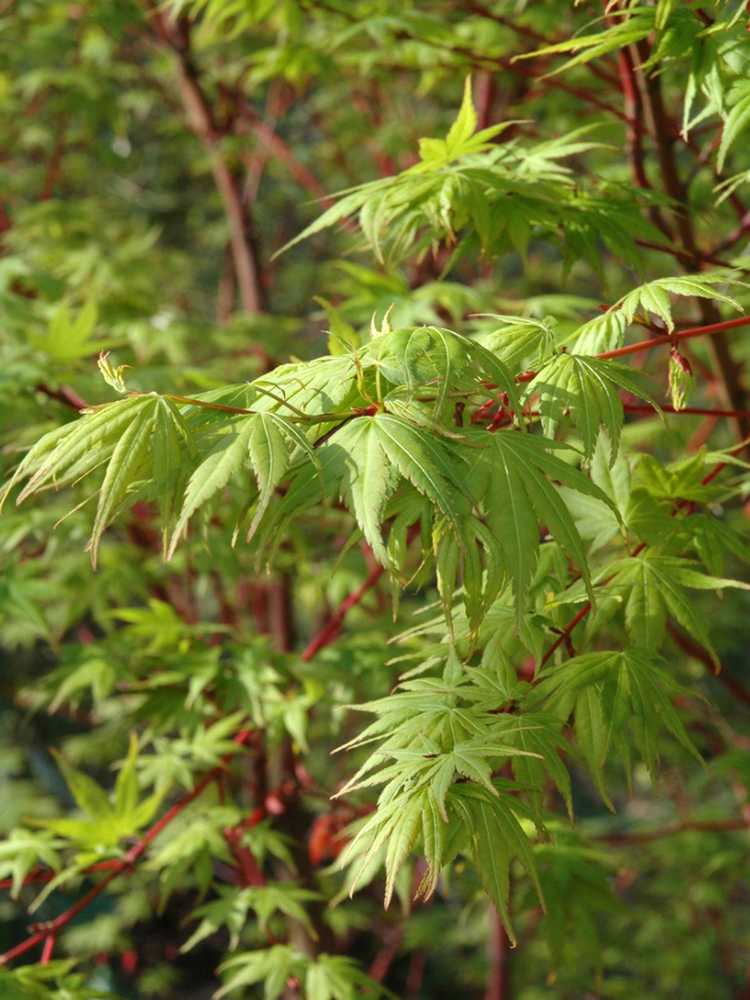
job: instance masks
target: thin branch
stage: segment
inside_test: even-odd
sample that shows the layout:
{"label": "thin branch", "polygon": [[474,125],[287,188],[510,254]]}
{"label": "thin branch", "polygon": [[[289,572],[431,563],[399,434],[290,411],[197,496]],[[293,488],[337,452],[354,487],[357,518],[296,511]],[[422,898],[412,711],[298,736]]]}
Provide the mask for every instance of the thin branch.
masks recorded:
{"label": "thin branch", "polygon": [[243,97],[236,97],[240,121],[254,133],[279,162],[283,163],[297,183],[314,197],[321,200],[325,205],[332,204],[335,199],[329,194],[311,170],[298,160],[292,150],[279,134],[270,127],[267,123]]}
{"label": "thin branch", "polygon": [[504,926],[494,905],[490,903],[488,907],[490,928],[488,947],[489,967],[486,986],[484,1000],[509,1000],[509,978],[510,942]]}
{"label": "thin branch", "polygon": [[716,245],[711,253],[718,254],[730,249],[744,237],[750,235],[750,212],[747,212],[740,220],[739,225],[720,243]]}
{"label": "thin branch", "polygon": [[673,639],[683,652],[699,661],[713,677],[725,686],[735,698],[745,704],[750,705],[750,692],[736,679],[727,675],[726,671],[722,669],[717,670],[717,665],[714,661],[712,655],[698,642],[672,622],[668,622],[668,630]]}
{"label": "thin branch", "polygon": [[[55,939],[59,932],[92,903],[116,878],[132,869],[158,835],[214,782],[222,773],[233,755],[226,755],[220,764],[205,775],[190,792],[179,799],[130,849],[122,858],[115,861],[106,877],[53,920],[31,926],[32,934],[23,941],[0,956],[0,966],[5,965],[24,954],[40,943]],[[243,729],[235,735],[234,742],[241,746],[250,739],[251,731]]]}
{"label": "thin branch", "polygon": [[[726,331],[750,325],[750,316],[744,316],[738,318],[684,329],[655,337],[598,354],[598,359],[612,359],[640,352],[664,344],[671,344],[676,341],[690,339],[702,336],[715,336]],[[744,407],[732,408],[742,412]]]}
{"label": "thin branch", "polygon": [[732,818],[721,820],[709,820],[705,821],[689,820],[679,822],[663,827],[646,831],[637,831],[630,833],[611,833],[599,835],[595,839],[614,845],[620,845],[641,844],[687,832],[728,832],[750,830],[750,821],[742,818]]}
{"label": "thin branch", "polygon": [[39,392],[77,411],[85,410],[89,404],[70,387],[65,384],[56,389],[54,389],[45,383],[40,383],[35,386],[35,391]]}
{"label": "thin branch", "polygon": [[385,937],[384,945],[381,950],[375,955],[368,972],[369,977],[376,982],[382,983],[385,979],[391,966],[397,955],[403,939],[404,931],[403,925],[390,928]]}
{"label": "thin branch", "polygon": [[[618,62],[619,84],[623,97],[624,110],[627,120],[626,138],[632,174],[638,187],[644,190],[653,190],[646,171],[644,143],[645,135],[643,103],[629,46],[618,51]],[[649,215],[653,223],[670,239],[671,232],[657,206],[650,206]]]}
{"label": "thin branch", "polygon": [[265,303],[248,210],[243,206],[240,187],[221,151],[221,140],[226,135],[218,126],[207,98],[202,88],[198,71],[191,54],[189,22],[184,19],[173,21],[148,2],[151,19],[160,38],[173,53],[177,63],[180,94],[190,129],[201,142],[208,153],[215,184],[223,203],[229,229],[232,253],[241,301],[244,309],[252,314],[262,311]]}
{"label": "thin branch", "polygon": [[377,584],[384,572],[384,566],[375,565],[362,584],[346,597],[339,605],[323,627],[312,639],[301,655],[302,660],[308,661],[314,657],[319,650],[333,642],[337,637],[347,614],[351,609],[361,602],[365,595]]}
{"label": "thin branch", "polygon": [[56,937],[55,933],[49,933],[44,942],[40,962],[41,965],[47,965],[51,961],[56,941]]}
{"label": "thin branch", "polygon": [[681,249],[677,246],[656,243],[645,239],[638,238],[634,241],[637,245],[673,256],[679,260],[694,264],[696,261],[747,273],[749,269],[738,266],[717,256],[715,252],[690,251]]}
{"label": "thin branch", "polygon": [[565,627],[561,631],[556,640],[552,643],[543,656],[539,665],[541,669],[551,658],[560,646],[567,643],[572,633],[578,624],[583,621],[592,609],[591,601],[587,601]]}
{"label": "thin branch", "polygon": [[[588,600],[564,628],[542,657],[539,667],[545,665],[556,651],[563,643],[567,644],[576,626],[587,617],[594,605]],[[701,485],[707,485],[716,478],[726,466],[727,462],[719,462],[714,467],[701,481]],[[745,439],[735,446],[728,450],[728,454],[735,454],[743,450],[750,443]],[[647,542],[641,542],[630,554],[630,558],[634,558],[647,548]],[[673,512],[673,516],[680,510],[689,506],[689,502],[683,500],[676,503]],[[614,577],[611,576],[602,581],[602,586],[606,586]],[[710,658],[710,654],[706,651],[706,655]],[[718,665],[714,664],[714,669]]]}

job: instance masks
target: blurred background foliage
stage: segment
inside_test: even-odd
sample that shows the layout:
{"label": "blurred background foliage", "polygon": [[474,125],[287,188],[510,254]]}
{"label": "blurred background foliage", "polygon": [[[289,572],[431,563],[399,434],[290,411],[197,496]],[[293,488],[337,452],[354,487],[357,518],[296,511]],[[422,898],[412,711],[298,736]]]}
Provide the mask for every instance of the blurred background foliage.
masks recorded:
{"label": "blurred background foliage", "polygon": [[[716,162],[722,127],[744,96],[750,52],[743,4],[607,5],[612,18],[651,12],[644,43],[656,60],[682,199],[694,230],[692,247],[646,230],[675,209],[675,192],[659,183],[661,147],[642,106],[618,86],[618,45],[555,76],[566,54],[512,63],[516,55],[608,27],[599,4],[391,0],[172,0],[7,0],[0,4],[0,457],[5,474],[39,435],[112,396],[95,368],[98,352],[110,350],[136,388],[193,394],[254,377],[291,358],[313,358],[389,316],[394,327],[438,322],[482,334],[491,330],[483,312],[555,318],[562,333],[641,282],[707,263],[747,264],[744,175],[750,168],[745,134]],[[229,733],[205,728],[206,690],[221,690],[223,706],[247,707],[269,741],[232,766],[240,802],[265,801],[269,818],[252,832],[273,867],[288,855],[331,896],[338,883],[324,868],[336,852],[336,833],[354,816],[328,798],[351,772],[347,761],[328,752],[358,730],[345,706],[384,694],[398,675],[383,639],[395,633],[387,585],[372,588],[348,617],[343,635],[308,665],[298,652],[371,568],[358,544],[330,553],[331,532],[344,544],[349,530],[341,511],[311,512],[279,550],[271,576],[260,576],[247,549],[231,546],[230,516],[164,563],[152,509],[140,502],[105,536],[96,575],[84,550],[91,514],[52,493],[42,505],[6,510],[0,522],[0,831],[71,813],[74,804],[51,748],[109,788],[136,726],[150,747],[138,760],[145,781],[169,796],[183,792],[227,753]],[[708,701],[688,705],[687,724],[707,763],[701,770],[676,743],[665,747],[659,776],[613,764],[610,790],[618,815],[608,815],[584,770],[574,772],[577,832],[559,831],[558,851],[536,848],[545,889],[556,902],[545,916],[520,876],[512,900],[520,943],[510,951],[470,872],[455,878],[436,904],[411,907],[407,882],[387,914],[373,892],[317,916],[329,950],[353,958],[402,997],[683,997],[687,1000],[747,997],[750,938],[746,832],[709,829],[715,817],[747,813],[750,748],[746,594],[730,590],[718,605],[713,595],[694,594],[694,615],[711,618],[723,672],[714,677],[689,643],[671,645],[675,675]],[[555,139],[591,123],[597,145],[572,156],[575,183],[593,195],[631,197],[638,141],[648,176],[637,205],[645,242],[626,257],[598,241],[569,250],[533,231],[517,233],[497,260],[438,251],[394,265],[377,264],[352,226],[329,229],[278,257],[273,255],[330,205],[330,194],[413,166],[420,137],[444,135],[455,117],[466,73],[471,73],[481,125],[515,122],[499,141]],[[5,985],[7,996],[95,997],[104,990],[132,1000],[210,997],[227,940],[223,931],[183,954],[187,915],[231,862],[229,848],[210,839],[241,816],[218,792],[206,798],[148,861],[65,929],[59,950],[83,961],[77,972],[55,963]],[[717,448],[735,443],[736,426],[687,415],[677,420],[637,419],[624,429],[628,445],[665,463],[708,441]],[[740,377],[729,404],[709,346],[695,341],[693,405],[731,405],[746,388]],[[0,949],[9,949],[25,935],[34,885],[0,901]],[[79,874],[44,900],[34,919],[53,919],[89,884]],[[266,928],[248,918],[242,946],[266,947],[286,925],[283,905]],[[705,119],[679,139],[688,79]],[[402,622],[436,597],[428,586],[402,596]],[[668,830],[689,818],[710,826],[639,841],[633,829]],[[732,363],[739,372],[750,356],[747,335],[732,340]],[[294,809],[277,798],[282,780],[298,782]],[[686,304],[681,319],[696,323],[706,316]],[[735,296],[747,309],[750,293],[741,286]],[[732,555],[722,573],[741,574]],[[19,856],[0,845],[0,863]],[[319,987],[318,997],[351,995]]]}

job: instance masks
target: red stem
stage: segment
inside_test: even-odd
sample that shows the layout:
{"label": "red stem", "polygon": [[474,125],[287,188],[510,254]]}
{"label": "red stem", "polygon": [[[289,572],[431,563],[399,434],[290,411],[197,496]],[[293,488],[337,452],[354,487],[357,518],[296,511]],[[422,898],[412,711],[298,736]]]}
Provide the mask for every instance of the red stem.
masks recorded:
{"label": "red stem", "polygon": [[598,358],[603,360],[617,358],[646,350],[664,344],[671,344],[676,341],[717,334],[729,330],[750,325],[750,316],[743,316],[738,318],[686,329],[655,337],[599,354]]}
{"label": "red stem", "polygon": [[302,653],[302,659],[307,662],[314,657],[320,649],[328,645],[336,639],[345,618],[349,610],[361,602],[366,593],[375,586],[384,572],[384,566],[375,565],[362,584],[342,601],[323,627],[313,638]]}
{"label": "red stem", "polygon": [[[677,341],[718,334],[725,331],[750,325],[750,314],[738,318],[700,326],[687,328],[656,336],[628,345],[598,354],[594,356],[601,360],[607,360],[642,352],[661,345],[668,344],[672,345]],[[529,370],[519,374],[515,378],[516,383],[526,383],[532,381],[539,372],[533,370]],[[743,414],[742,410],[727,411],[730,415]],[[486,388],[496,388],[495,385],[487,384]]]}
{"label": "red stem", "polygon": [[40,383],[35,386],[36,391],[41,393],[67,406],[79,411],[87,408],[88,404],[71,387],[64,385],[57,389],[53,389],[45,383]]}
{"label": "red stem", "polygon": [[558,637],[550,646],[542,658],[540,667],[545,665],[561,645],[567,642],[576,626],[588,615],[592,608],[591,602],[586,602],[561,632]]}
{"label": "red stem", "polygon": [[510,946],[507,933],[493,904],[489,905],[490,930],[489,947],[489,972],[484,996],[484,1000],[508,1000]]}
{"label": "red stem", "polygon": [[56,941],[56,936],[54,933],[50,933],[45,939],[42,951],[40,962],[41,965],[47,965],[51,961]]}

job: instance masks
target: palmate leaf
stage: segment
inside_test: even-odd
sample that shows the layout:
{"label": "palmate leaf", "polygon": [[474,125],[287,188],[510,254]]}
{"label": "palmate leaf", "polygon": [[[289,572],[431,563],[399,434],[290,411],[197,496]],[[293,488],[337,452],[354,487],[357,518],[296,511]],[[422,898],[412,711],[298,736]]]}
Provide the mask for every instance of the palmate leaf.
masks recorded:
{"label": "palmate leaf", "polygon": [[163,549],[166,556],[169,529],[177,515],[184,490],[189,469],[186,457],[192,458],[193,446],[189,428],[178,407],[168,399],[161,397],[155,411],[150,443],[152,488],[157,497],[163,536]]}
{"label": "palmate leaf", "polygon": [[270,948],[246,952],[238,953],[222,963],[218,969],[222,974],[226,973],[224,984],[213,996],[213,1000],[219,1000],[238,990],[260,983],[264,984],[264,1000],[276,1000],[284,991],[290,976],[302,974],[306,963],[305,956],[287,944],[277,944]]}
{"label": "palmate leaf", "polygon": [[397,329],[379,335],[357,353],[358,364],[366,370],[374,366],[380,377],[397,389],[386,396],[386,405],[393,398],[417,402],[424,397],[430,402],[429,411],[434,420],[451,419],[453,411],[451,393],[471,395],[472,391],[485,395],[487,383],[493,383],[498,392],[507,393],[512,410],[520,410],[518,391],[512,372],[503,360],[477,340],[468,338],[446,328],[435,326]]}
{"label": "palmate leaf", "polygon": [[350,423],[335,434],[336,447],[345,449],[347,470],[341,481],[344,497],[375,557],[383,566],[389,562],[381,532],[384,509],[400,478],[396,467],[389,462],[381,442],[378,426],[373,419],[364,418]]}
{"label": "palmate leaf", "polygon": [[140,408],[149,403],[145,397],[132,397],[117,401],[84,414],[79,420],[64,425],[43,436],[28,452],[3,490],[1,497],[4,501],[15,485],[25,479],[26,483],[17,500],[20,505],[26,498],[43,489],[59,488],[85,475],[109,458],[120,435],[134,418]]}
{"label": "palmate leaf", "polygon": [[288,981],[292,976],[303,982],[305,1000],[356,1000],[359,996],[372,1000],[396,1000],[395,994],[362,972],[354,960],[345,956],[318,953],[314,959],[288,945],[279,944],[270,948],[244,952],[231,957],[220,966],[220,972],[226,973],[224,985],[214,995],[214,1000],[219,1000],[241,989],[243,996],[247,995],[247,987],[262,983],[264,1000],[276,1000],[287,988]]}
{"label": "palmate leaf", "polygon": [[45,832],[33,832],[22,829],[14,829],[0,841],[0,877],[10,877],[12,882],[10,895],[12,899],[17,899],[23,887],[25,877],[38,865],[44,865],[57,873],[61,868],[63,863],[60,850],[65,844],[63,840]]}
{"label": "palmate leaf", "polygon": [[740,311],[742,308],[736,300],[718,290],[715,286],[719,284],[737,284],[737,279],[732,273],[722,272],[703,272],[697,275],[660,278],[640,286],[625,295],[611,308],[621,310],[628,323],[632,322],[639,308],[652,313],[663,321],[669,332],[674,330],[670,296],[707,298],[720,302]]}
{"label": "palmate leaf", "polygon": [[538,394],[542,425],[545,435],[552,436],[565,413],[570,412],[574,423],[582,438],[584,453],[588,459],[592,456],[601,428],[606,430],[611,444],[610,464],[614,464],[618,451],[624,413],[618,390],[624,390],[648,401],[657,407],[649,392],[645,376],[622,365],[585,356],[560,353],[545,364],[528,386],[526,399]]}
{"label": "palmate leaf", "polygon": [[[563,487],[561,492],[583,539],[591,544],[589,550],[592,554],[614,539],[618,534],[620,525],[612,509],[599,500]],[[628,508],[631,496],[630,468],[624,451],[620,450],[615,461],[611,464],[611,448],[606,432],[599,432],[590,467],[591,480],[613,500],[617,509],[623,512],[623,517],[629,527]]]}
{"label": "palmate leaf", "polygon": [[356,405],[365,406],[368,401],[359,394],[357,369],[352,352],[340,355],[319,357],[309,362],[296,362],[278,366],[271,374],[262,376],[243,388],[252,395],[252,406],[255,411],[269,410],[287,418],[301,411],[310,417],[326,413],[336,413]]}
{"label": "palmate leaf", "polygon": [[27,481],[17,500],[18,504],[39,491],[72,485],[105,464],[106,468],[98,494],[98,503],[88,547],[95,567],[103,533],[135,490],[148,488],[158,499],[165,528],[175,512],[177,501],[186,473],[186,458],[191,452],[188,428],[178,408],[169,400],[154,394],[132,396],[87,412],[78,420],[46,435],[26,455],[3,492],[3,497],[24,477]]}
{"label": "palmate leaf", "polygon": [[[381,534],[389,498],[404,481],[424,496],[439,514],[447,518],[458,536],[462,519],[471,511],[472,499],[462,473],[467,461],[460,451],[452,450],[440,435],[393,414],[382,412],[372,416],[362,416],[345,421],[314,454],[314,461],[306,456],[290,468],[287,491],[259,521],[259,545],[272,545],[283,525],[309,508],[311,500],[341,497],[349,508],[376,557],[384,565],[389,565],[388,553]],[[403,529],[413,522],[406,510]],[[414,510],[424,513],[418,504]]]}
{"label": "palmate leaf", "polygon": [[[478,318],[481,322],[480,329],[475,338],[513,371],[520,371],[524,364],[535,365],[549,355],[561,335],[554,330],[554,320],[548,318],[540,319],[521,316],[480,314]],[[490,319],[494,321],[493,327],[485,321]]]}
{"label": "palmate leaf", "polygon": [[515,857],[519,860],[531,879],[543,908],[544,902],[541,887],[538,880],[535,861],[531,845],[519,822],[518,816],[524,816],[524,811],[516,798],[500,793],[493,795],[484,788],[469,783],[453,785],[450,796],[450,803],[460,814],[468,834],[474,864],[485,890],[496,907],[511,940],[515,944],[508,906],[510,891],[510,865]]}
{"label": "palmate leaf", "polygon": [[462,478],[462,465],[466,464],[462,456],[451,452],[441,439],[393,415],[382,413],[372,418],[377,430],[378,440],[390,463],[421,493],[428,497],[458,530],[460,516],[470,508],[470,497]]}
{"label": "palmate leaf", "polygon": [[154,394],[127,398],[86,413],[81,419],[43,437],[24,458],[3,493],[3,498],[20,479],[28,478],[18,497],[17,503],[42,490],[70,485],[106,463],[107,467],[99,493],[98,505],[89,544],[92,562],[96,566],[97,551],[102,534],[133,487],[149,474],[149,444],[155,417],[161,400]]}
{"label": "palmate leaf", "polygon": [[173,17],[177,18],[186,15],[194,19],[201,18],[204,23],[224,37],[230,39],[247,30],[268,16],[275,8],[274,0],[168,0],[168,6]]}
{"label": "palmate leaf", "polygon": [[622,651],[607,651],[586,653],[572,658],[561,666],[548,667],[541,675],[527,702],[530,708],[540,707],[555,714],[564,722],[573,714],[577,742],[605,801],[609,804],[602,769],[610,752],[616,748],[627,764],[629,754],[627,732],[635,727],[634,737],[646,764],[652,772],[656,767],[660,732],[664,728],[686,750],[700,759],[679,715],[672,704],[672,699],[683,690],[670,676],[663,661],[647,650],[635,647]]}
{"label": "palmate leaf", "polygon": [[135,417],[124,431],[113,449],[99,493],[99,499],[88,547],[91,553],[92,566],[96,567],[98,549],[103,533],[124,501],[131,486],[140,479],[146,471],[154,421],[160,401],[155,397],[138,409]]}
{"label": "palmate leaf", "polygon": [[708,650],[718,667],[719,661],[703,617],[696,613],[685,590],[719,590],[728,587],[750,590],[750,584],[735,580],[711,576],[703,573],[694,561],[647,550],[638,556],[620,560],[607,568],[612,580],[607,586],[614,594],[622,594],[625,602],[625,624],[633,643],[653,651],[660,646],[664,638],[667,615],[671,615],[684,629]]}
{"label": "palmate leaf", "polygon": [[[387,213],[404,207],[402,192],[392,178],[383,178],[339,192],[339,200],[297,236],[276,253],[281,254],[296,244],[350,216],[359,213],[359,223],[378,257],[382,259],[380,248],[380,235]],[[465,81],[462,104],[458,115],[445,139],[421,139],[419,145],[420,161],[400,175],[409,179],[426,172],[432,173],[462,157],[479,153],[489,148],[490,140],[514,123],[510,122],[499,123],[476,133],[477,118],[472,96],[471,80],[468,76]],[[434,184],[428,177],[426,181],[417,177],[416,184],[410,186],[410,194],[417,199],[433,192]],[[378,199],[381,192],[385,197]]]}
{"label": "palmate leaf", "polygon": [[591,585],[583,543],[567,506],[550,479],[604,503],[620,518],[613,500],[581,472],[556,456],[553,451],[569,449],[544,437],[511,431],[501,431],[488,436],[481,455],[487,479],[483,498],[487,524],[498,543],[511,581],[519,615],[523,612],[527,591],[537,562],[541,526],[545,527],[580,568],[586,585]]}
{"label": "palmate leaf", "polygon": [[[431,893],[443,862],[442,852],[447,842],[446,824],[450,824],[449,796],[456,782],[467,781],[495,798],[501,794],[491,776],[504,759],[530,758],[548,763],[552,748],[547,740],[530,749],[524,744],[529,731],[543,728],[539,719],[524,721],[498,719],[491,709],[459,704],[460,694],[475,695],[475,686],[463,684],[456,687],[434,678],[406,682],[397,694],[359,707],[381,717],[351,742],[350,747],[374,740],[384,741],[338,794],[343,795],[375,785],[383,785],[376,812],[361,827],[342,853],[337,867],[350,867],[349,889],[357,887],[382,850],[386,874],[385,904],[390,900],[398,871],[421,834],[425,839],[423,846],[430,867],[421,891]],[[550,769],[561,788],[565,783],[554,763]]]}
{"label": "palmate leaf", "polygon": [[698,275],[693,275],[661,278],[637,287],[620,299],[605,312],[584,324],[571,334],[568,339],[578,355],[591,355],[612,350],[621,346],[628,326],[634,321],[639,310],[655,315],[671,333],[674,329],[671,297],[694,297],[710,299],[740,310],[738,302],[718,289],[717,285],[738,284],[735,275],[730,272],[702,272]]}
{"label": "palmate leaf", "polygon": [[570,774],[561,758],[561,750],[564,746],[558,719],[551,714],[524,712],[520,714],[496,715],[495,730],[503,741],[526,752],[513,755],[511,761],[514,778],[521,786],[530,790],[529,796],[533,814],[538,821],[541,817],[546,777],[551,778],[565,803],[569,815],[572,819],[573,811]]}
{"label": "palmate leaf", "polygon": [[0,969],[0,992],[4,1000],[117,1000],[116,995],[109,991],[92,987],[90,973],[86,970],[79,972],[74,971],[76,962],[71,959],[61,959],[43,963],[27,964],[12,971]]}
{"label": "palmate leaf", "polygon": [[[483,885],[498,909],[512,936],[507,905],[509,890],[509,868],[514,857],[522,862],[542,898],[529,841],[518,819],[528,815],[521,801],[507,793],[514,787],[507,782],[491,781],[483,767],[479,784],[473,780],[475,767],[470,751],[460,750],[458,757],[463,771],[455,770],[456,759],[451,759],[447,768],[434,761],[426,762],[432,773],[426,779],[423,773],[416,789],[405,788],[406,778],[401,782],[402,790],[389,798],[385,789],[375,813],[363,823],[337,859],[335,869],[349,869],[347,883],[351,894],[372,878],[382,861],[386,872],[385,905],[389,903],[399,869],[420,841],[429,868],[419,888],[419,894],[426,897],[433,892],[441,870],[462,850],[471,856]],[[468,781],[453,781],[453,773],[466,776]],[[416,760],[416,753],[403,760]],[[494,748],[486,747],[487,755]]]}
{"label": "palmate leaf", "polygon": [[[109,794],[85,773],[72,767],[56,754],[56,759],[77,807],[84,816],[77,818],[44,819],[36,822],[54,833],[67,838],[80,846],[98,851],[114,849],[123,838],[132,836],[152,819],[161,802],[161,794],[155,792],[139,802],[139,786],[136,771],[138,745],[136,737],[132,737],[128,754],[120,770],[113,792]],[[34,905],[39,905],[49,888],[49,884]]]}
{"label": "palmate leaf", "polygon": [[656,237],[657,231],[641,216],[634,192],[610,187],[607,198],[598,193],[578,192],[572,183],[571,171],[559,161],[601,144],[582,141],[582,134],[592,129],[587,125],[560,138],[525,148],[516,141],[494,146],[488,141],[514,122],[504,122],[469,136],[468,129],[475,126],[476,119],[467,85],[460,115],[447,139],[421,139],[419,147],[421,161],[399,174],[340,192],[339,200],[279,252],[349,217],[356,218],[366,240],[380,261],[397,262],[410,254],[423,253],[440,240],[457,247],[448,267],[470,248],[486,254],[498,254],[513,250],[524,256],[532,234],[563,242],[570,256],[596,258],[597,243],[603,240],[620,254],[632,257],[632,234],[636,231]]}
{"label": "palmate leaf", "polygon": [[228,432],[220,436],[212,451],[194,471],[187,485],[181,511],[168,550],[168,557],[172,556],[191,518],[195,512],[225,487],[234,476],[246,469],[252,469],[257,483],[257,497],[253,519],[248,532],[249,537],[254,534],[268,508],[276,488],[285,477],[294,452],[299,449],[308,455],[313,466],[312,450],[304,436],[291,422],[274,412],[258,412],[236,419],[230,426]]}
{"label": "palmate leaf", "polygon": [[282,883],[245,888],[219,887],[220,898],[198,907],[191,916],[202,919],[199,926],[181,948],[181,952],[186,952],[225,926],[230,934],[229,950],[234,950],[238,946],[241,932],[248,922],[248,913],[255,912],[261,932],[266,933],[270,919],[277,914],[283,915],[303,924],[314,938],[315,933],[304,906],[306,902],[319,898],[317,893],[290,883]]}
{"label": "palmate leaf", "polygon": [[[552,953],[554,966],[559,967],[566,956],[574,955],[577,968],[584,962],[596,971],[602,968],[602,918],[621,909],[624,904],[613,891],[612,873],[617,863],[605,850],[596,850],[582,843],[561,827],[554,831],[552,842],[535,844],[534,852],[547,907],[540,926]],[[526,893],[529,903],[534,902]]]}
{"label": "palmate leaf", "polygon": [[355,959],[341,955],[330,955],[323,953],[317,956],[316,960],[308,963],[305,978],[305,1000],[354,1000],[358,997],[370,998],[370,1000],[396,1000],[396,995],[361,971]]}

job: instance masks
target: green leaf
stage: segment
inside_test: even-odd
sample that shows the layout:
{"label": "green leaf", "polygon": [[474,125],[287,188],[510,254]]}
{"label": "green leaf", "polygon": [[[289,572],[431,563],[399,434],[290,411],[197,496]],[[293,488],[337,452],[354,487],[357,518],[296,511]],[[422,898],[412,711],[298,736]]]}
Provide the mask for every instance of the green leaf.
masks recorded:
{"label": "green leaf", "polygon": [[621,365],[584,356],[561,353],[546,364],[529,384],[527,398],[539,393],[544,434],[552,437],[565,412],[572,411],[573,419],[583,441],[584,453],[588,459],[592,456],[601,428],[606,430],[611,443],[610,463],[614,463],[617,456],[624,414],[618,391],[622,389],[647,400],[657,407],[648,390],[644,376]]}
{"label": "green leaf", "polygon": [[171,559],[192,515],[219,491],[225,487],[233,476],[248,465],[250,461],[248,441],[253,431],[253,424],[248,418],[244,418],[226,434],[222,436],[210,454],[196,469],[191,476],[186,489],[181,511],[168,549],[167,557]]}
{"label": "green leaf", "polygon": [[445,143],[449,154],[458,149],[475,133],[477,124],[477,117],[473,102],[471,77],[467,76],[464,83],[464,90],[462,104],[458,115],[446,136]]}
{"label": "green leaf", "polygon": [[45,832],[32,832],[21,829],[13,829],[0,843],[0,876],[5,877],[10,876],[12,880],[10,898],[17,899],[23,886],[25,877],[39,864],[45,865],[54,872],[59,872],[63,864],[60,849],[65,842]]}
{"label": "green leaf", "polygon": [[113,449],[99,493],[99,499],[88,547],[91,554],[92,566],[96,567],[99,544],[104,531],[122,504],[130,488],[144,473],[152,437],[154,417],[159,405],[158,397],[152,397],[138,409],[134,418],[122,434]]}
{"label": "green leaf", "polygon": [[[259,494],[252,521],[246,537],[251,538],[272,500],[274,492],[283,479],[289,466],[290,457],[287,439],[290,435],[302,437],[291,424],[275,414],[260,413],[250,419],[247,445],[249,456],[257,482]],[[305,440],[304,447],[310,449]]]}
{"label": "green leaf", "polygon": [[700,572],[690,560],[646,550],[642,555],[621,560],[611,566],[612,580],[608,586],[616,593],[620,591],[626,594],[626,625],[633,641],[649,649],[656,649],[663,640],[667,614],[671,614],[683,628],[707,649],[718,666],[718,657],[711,641],[705,621],[695,611],[685,593],[685,589],[718,590],[728,587],[750,590],[750,585],[736,580],[714,577]]}
{"label": "green leaf", "polygon": [[461,480],[461,458],[457,463],[456,458],[438,438],[398,417],[381,413],[373,418],[378,441],[389,460],[408,481],[420,492],[427,496],[459,531],[459,517],[465,512],[470,501],[465,487]]}
{"label": "green leaf", "polygon": [[556,457],[552,451],[566,448],[542,437],[513,431],[500,431],[489,436],[483,451],[488,470],[485,501],[487,523],[496,539],[511,578],[519,616],[523,610],[529,585],[538,557],[540,527],[544,525],[580,568],[585,581],[590,581],[586,556],[581,538],[563,498],[549,480],[555,480],[579,493],[602,501],[620,518],[613,501],[577,469]]}
{"label": "green leaf", "polygon": [[719,149],[717,155],[717,167],[720,173],[723,169],[728,152],[738,137],[750,124],[750,88],[744,80],[737,89],[739,96],[727,114],[724,121]]}
{"label": "green leaf", "polygon": [[451,802],[464,814],[472,845],[475,867],[484,887],[496,907],[511,940],[515,944],[508,906],[510,887],[509,871],[512,859],[516,857],[523,863],[537,890],[541,902],[543,899],[536,872],[536,867],[530,845],[514,811],[515,800],[506,795],[491,796],[485,789],[470,785],[454,785],[451,794]]}
{"label": "green leaf", "polygon": [[389,561],[382,537],[381,528],[385,506],[399,479],[397,467],[388,462],[375,417],[363,417],[351,422],[335,434],[335,445],[346,450],[345,469],[341,483],[343,495],[375,557],[383,565],[387,565]]}
{"label": "green leaf", "polygon": [[669,674],[665,663],[645,649],[630,648],[623,651],[607,651],[586,653],[573,657],[561,666],[549,667],[542,672],[535,690],[529,696],[529,706],[541,706],[557,715],[564,723],[572,713],[575,719],[576,738],[604,800],[611,807],[604,785],[603,764],[614,748],[626,753],[625,735],[631,730],[647,765],[653,773],[659,758],[659,732],[665,728],[693,757],[700,758],[671,700],[683,691]]}

